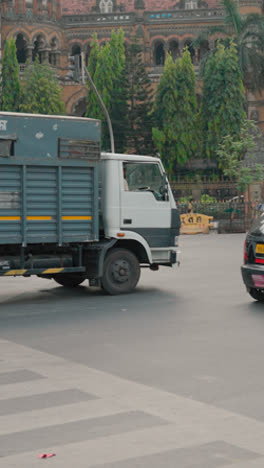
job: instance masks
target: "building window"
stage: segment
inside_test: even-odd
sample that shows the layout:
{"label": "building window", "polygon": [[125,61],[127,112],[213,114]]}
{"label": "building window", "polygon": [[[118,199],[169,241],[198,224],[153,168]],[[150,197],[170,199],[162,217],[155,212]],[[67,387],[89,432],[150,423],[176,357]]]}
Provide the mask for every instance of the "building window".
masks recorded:
{"label": "building window", "polygon": [[17,54],[16,52],[18,62],[19,64],[26,63],[27,55],[27,44],[25,39],[21,33],[17,34],[16,43]]}
{"label": "building window", "polygon": [[156,66],[163,66],[165,62],[165,54],[164,47],[163,43],[157,43],[154,50],[154,62]]}
{"label": "building window", "polygon": [[175,40],[173,40],[169,42],[169,52],[171,55],[174,62],[180,55],[180,51],[178,42]]}
{"label": "building window", "polygon": [[197,9],[197,0],[187,0],[185,3],[185,9]]}
{"label": "building window", "polygon": [[112,13],[113,11],[113,1],[111,0],[101,0],[99,4],[99,6],[101,13]]}

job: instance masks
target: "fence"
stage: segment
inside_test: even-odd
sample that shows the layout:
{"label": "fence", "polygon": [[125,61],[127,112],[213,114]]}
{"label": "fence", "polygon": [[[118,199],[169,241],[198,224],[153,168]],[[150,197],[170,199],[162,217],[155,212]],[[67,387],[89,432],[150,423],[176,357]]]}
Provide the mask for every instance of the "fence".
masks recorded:
{"label": "fence", "polygon": [[199,182],[184,180],[184,178],[178,175],[177,180],[171,181],[171,186],[175,199],[178,199],[186,196],[196,198],[200,198],[203,194],[207,194],[219,200],[228,200],[238,195],[237,189],[235,187],[234,181],[222,177],[221,180],[214,181],[209,177],[203,176]]}
{"label": "fence", "polygon": [[[259,214],[258,204],[239,202],[234,201],[230,202],[206,203],[193,203],[193,209],[194,213],[198,213],[213,217],[213,220],[216,225],[218,233],[241,233],[246,232],[253,221]],[[187,213],[187,204],[180,204],[179,209],[181,214]]]}

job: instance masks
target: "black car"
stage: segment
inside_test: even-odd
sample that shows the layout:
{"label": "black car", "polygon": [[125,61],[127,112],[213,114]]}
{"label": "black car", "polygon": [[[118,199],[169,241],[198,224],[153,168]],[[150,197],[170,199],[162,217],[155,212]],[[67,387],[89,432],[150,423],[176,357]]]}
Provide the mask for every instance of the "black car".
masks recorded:
{"label": "black car", "polygon": [[241,268],[243,280],[249,293],[255,300],[264,302],[264,213],[261,213],[259,217],[255,220],[246,237],[244,248],[244,264]]}

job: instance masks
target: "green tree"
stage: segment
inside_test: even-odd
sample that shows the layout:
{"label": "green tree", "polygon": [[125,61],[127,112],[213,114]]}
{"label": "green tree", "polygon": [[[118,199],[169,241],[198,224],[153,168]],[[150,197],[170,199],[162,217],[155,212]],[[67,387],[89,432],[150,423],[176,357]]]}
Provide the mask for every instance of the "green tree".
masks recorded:
{"label": "green tree", "polygon": [[16,47],[14,39],[7,39],[5,44],[2,65],[2,84],[1,109],[4,111],[8,111],[15,112],[19,110],[20,95],[21,91],[21,87],[19,77],[19,67],[16,54]]}
{"label": "green tree", "polygon": [[237,189],[241,192],[245,192],[254,181],[263,181],[263,167],[259,164],[251,164],[249,168],[245,164],[245,156],[247,155],[252,158],[254,157],[254,151],[256,147],[256,138],[258,138],[260,132],[252,121],[245,120],[241,127],[239,135],[236,136],[232,135],[226,135],[219,144],[216,151],[219,161],[219,166],[222,170],[224,175],[229,177],[235,180]]}
{"label": "green tree", "polygon": [[170,54],[165,63],[164,72],[159,83],[154,104],[154,109],[155,127],[153,130],[153,139],[168,171],[172,175],[175,162],[182,164],[186,163],[189,159],[195,156],[198,146],[198,138],[199,130],[197,118],[197,104],[195,86],[195,76],[190,54],[188,50],[185,50],[182,57],[174,62]]}
{"label": "green tree", "polygon": [[[97,64],[99,60],[99,56],[100,50],[97,34],[94,34],[90,45],[91,47],[88,62],[87,68],[92,79],[94,82],[94,77],[96,70]],[[99,105],[97,96],[91,87],[89,82],[87,82],[87,102],[86,117],[94,117],[100,113],[101,109]]]}
{"label": "green tree", "polygon": [[[113,90],[114,74],[113,63],[110,46],[110,43],[108,43],[102,47],[100,51],[98,56],[98,60],[94,76],[94,82],[97,89],[110,116],[111,97],[112,99]],[[109,138],[109,133],[107,123],[103,112],[101,108],[98,100],[97,99],[93,101],[93,107],[90,114],[91,117],[98,118],[102,120],[102,148],[106,150],[110,149]]]}
{"label": "green tree", "polygon": [[[204,40],[205,36],[209,36],[214,34],[220,33],[223,38],[221,40],[226,47],[232,44],[236,44],[238,55],[238,62],[242,75],[242,79],[245,85],[253,89],[262,89],[264,85],[264,57],[263,53],[264,45],[264,19],[263,15],[256,13],[251,13],[247,15],[243,15],[239,12],[238,3],[234,0],[221,0],[225,10],[224,26],[216,26],[208,29],[206,34],[201,35],[195,43],[198,45]],[[209,55],[215,52],[214,50],[209,52]],[[206,62],[207,57],[204,58]],[[203,70],[203,62],[202,67]]]}
{"label": "green tree", "polygon": [[218,44],[215,54],[210,56],[205,66],[202,102],[200,115],[203,133],[204,146],[204,150],[208,158],[216,157],[216,149],[226,135],[230,135],[235,138],[239,137],[242,124],[246,116],[244,108],[245,102],[245,94],[241,76],[241,72],[238,63],[237,53],[235,45],[231,43],[229,48],[225,48],[223,44]]}
{"label": "green tree", "polygon": [[152,109],[152,100],[153,96],[152,85],[145,67],[142,56],[142,47],[134,37],[131,42],[127,47],[127,54],[126,52],[127,63],[126,67],[127,71],[128,93],[128,104],[129,102],[128,119],[129,124],[128,133],[128,147],[133,149],[138,154],[152,154],[154,151],[154,146],[152,138],[153,116],[151,113]]}
{"label": "green tree", "polygon": [[65,114],[65,107],[61,95],[61,90],[55,73],[49,65],[45,64],[40,64],[37,57],[35,62],[26,66],[22,89],[22,96],[20,108],[21,112],[55,115],[61,115]]}
{"label": "green tree", "polygon": [[124,34],[121,28],[118,32],[112,31],[110,43],[110,47],[112,56],[112,64],[114,70],[113,89],[111,97],[111,103],[109,112],[113,128],[113,131],[115,139],[115,151],[121,153],[125,151],[127,144],[128,122],[128,91],[126,71],[126,63],[124,39]]}
{"label": "green tree", "polygon": [[[122,30],[112,33],[110,42],[105,44],[100,50],[96,38],[92,44],[92,48],[90,58],[88,62],[88,70],[110,116],[114,133],[117,137],[117,151],[123,150],[125,132],[122,133],[123,136],[118,139],[119,130],[120,134],[126,118],[126,98],[124,74],[125,63],[124,44],[124,39]],[[99,102],[91,86],[87,83],[88,88],[87,109],[86,115],[90,117],[97,118],[102,120],[102,147],[107,150],[110,147],[109,134],[107,123]]]}

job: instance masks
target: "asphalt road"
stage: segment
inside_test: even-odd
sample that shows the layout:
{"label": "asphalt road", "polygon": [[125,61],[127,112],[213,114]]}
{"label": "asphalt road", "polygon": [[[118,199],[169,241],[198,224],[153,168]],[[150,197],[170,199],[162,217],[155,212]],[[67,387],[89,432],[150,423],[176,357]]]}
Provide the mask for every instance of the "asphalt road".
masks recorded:
{"label": "asphalt road", "polygon": [[[240,268],[243,255],[244,234],[221,235],[181,236],[181,268],[165,268],[157,272],[143,271],[139,286],[132,295],[108,297],[99,290],[82,286],[70,291],[58,286],[55,282],[41,279],[1,278],[0,299],[0,466],[4,468],[33,468],[44,462],[55,468],[88,468],[99,466],[106,468],[216,468],[264,468],[264,379],[263,366],[264,344],[264,305],[254,302],[246,292],[241,279]],[[40,453],[57,453],[54,457],[44,461],[37,459]]]}

